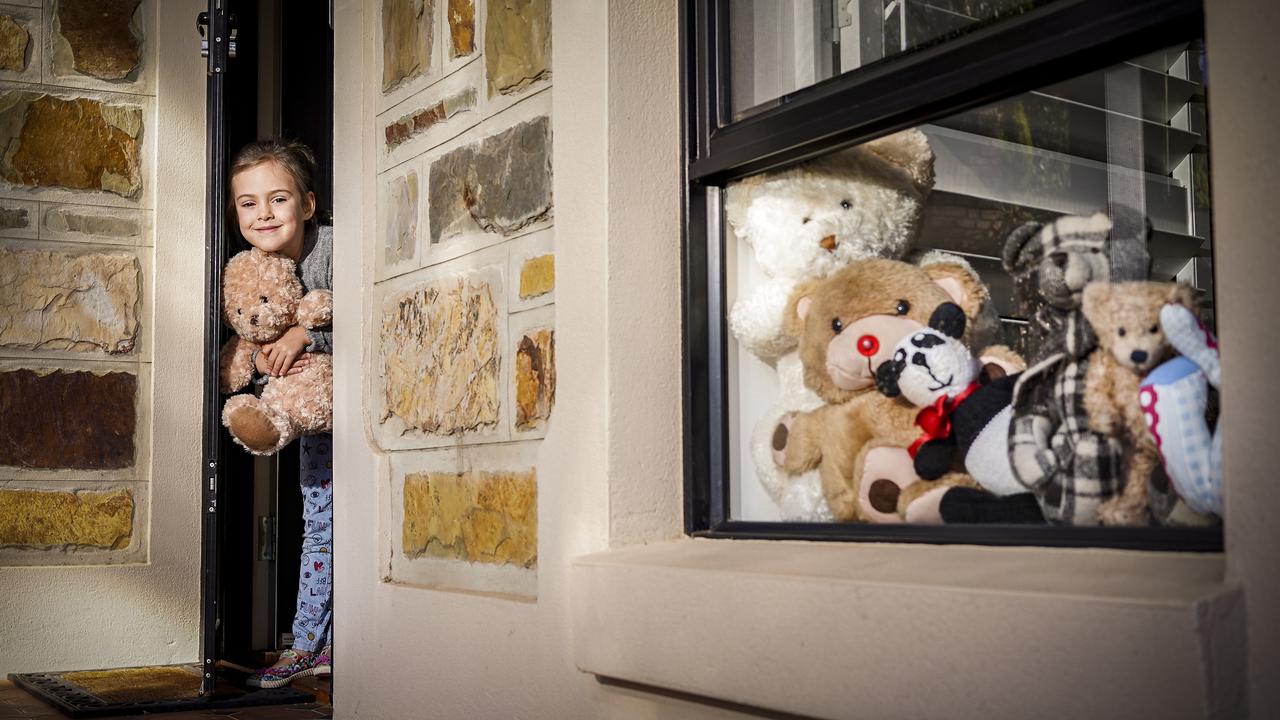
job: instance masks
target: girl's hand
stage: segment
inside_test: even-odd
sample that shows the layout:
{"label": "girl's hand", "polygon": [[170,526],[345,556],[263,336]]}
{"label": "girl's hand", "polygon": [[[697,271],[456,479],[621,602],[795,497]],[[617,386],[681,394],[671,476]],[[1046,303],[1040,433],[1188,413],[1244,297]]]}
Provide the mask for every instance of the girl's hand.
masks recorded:
{"label": "girl's hand", "polygon": [[290,374],[296,374],[304,369],[309,362],[309,354],[303,353],[303,349],[310,343],[306,330],[298,326],[292,326],[279,339],[268,345],[264,345],[258,361],[262,364],[264,357],[269,370],[269,374],[276,377],[280,377]]}

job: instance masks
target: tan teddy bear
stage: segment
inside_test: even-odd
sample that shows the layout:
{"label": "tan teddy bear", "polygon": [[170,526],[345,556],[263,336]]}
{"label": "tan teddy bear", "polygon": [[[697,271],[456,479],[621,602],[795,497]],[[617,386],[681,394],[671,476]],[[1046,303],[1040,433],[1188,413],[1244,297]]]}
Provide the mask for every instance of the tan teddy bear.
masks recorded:
{"label": "tan teddy bear", "polygon": [[1097,337],[1097,348],[1090,354],[1083,399],[1090,429],[1096,432],[1119,436],[1124,448],[1125,475],[1122,492],[1098,507],[1102,524],[1114,526],[1137,526],[1149,524],[1147,481],[1159,461],[1158,450],[1148,428],[1139,400],[1139,386],[1141,377],[1173,353],[1159,322],[1161,309],[1169,302],[1191,307],[1194,300],[1190,289],[1179,284],[1148,282],[1096,282],[1085,287],[1082,298],[1082,311]]}
{"label": "tan teddy bear", "polygon": [[[332,292],[323,289],[304,294],[292,260],[276,254],[265,253],[255,248],[239,253],[228,262],[223,275],[223,319],[238,334],[227,341],[220,353],[220,388],[225,394],[245,387],[252,379],[254,353],[266,344],[274,341],[295,324],[311,330],[332,324]],[[332,358],[329,354],[314,353],[309,364],[300,373],[269,379],[260,397],[249,394],[237,394],[226,401],[221,418],[237,442],[253,454],[272,455],[300,435],[324,432],[332,428]]]}
{"label": "tan teddy bear", "polygon": [[914,421],[920,409],[881,394],[876,388],[876,369],[890,357],[898,340],[924,327],[970,327],[988,293],[964,264],[938,261],[922,267],[894,260],[868,259],[855,261],[829,278],[800,285],[788,304],[787,331],[798,339],[805,384],[827,403],[813,411],[785,416],[773,432],[774,461],[787,473],[799,473],[818,467],[825,497],[836,520],[875,522],[940,522],[938,505],[947,489],[956,486],[977,487],[967,475],[953,472],[934,482],[920,482],[906,448],[920,435]]}

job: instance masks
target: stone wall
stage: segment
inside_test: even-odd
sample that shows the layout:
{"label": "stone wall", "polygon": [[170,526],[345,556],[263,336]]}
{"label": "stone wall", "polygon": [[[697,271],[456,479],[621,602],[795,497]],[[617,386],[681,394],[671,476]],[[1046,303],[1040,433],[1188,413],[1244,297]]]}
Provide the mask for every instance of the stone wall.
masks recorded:
{"label": "stone wall", "polygon": [[375,267],[367,363],[378,370],[365,394],[367,418],[375,445],[389,456],[380,492],[390,510],[380,530],[386,549],[383,575],[391,581],[528,596],[536,594],[538,480],[535,470],[537,447],[554,419],[555,387],[554,311],[555,288],[551,151],[550,0],[382,0],[375,15],[379,88],[376,106],[378,228],[364,258]]}
{"label": "stone wall", "polygon": [[103,564],[147,561],[152,337],[153,197],[154,48],[155,0],[17,0],[0,4],[0,565]]}

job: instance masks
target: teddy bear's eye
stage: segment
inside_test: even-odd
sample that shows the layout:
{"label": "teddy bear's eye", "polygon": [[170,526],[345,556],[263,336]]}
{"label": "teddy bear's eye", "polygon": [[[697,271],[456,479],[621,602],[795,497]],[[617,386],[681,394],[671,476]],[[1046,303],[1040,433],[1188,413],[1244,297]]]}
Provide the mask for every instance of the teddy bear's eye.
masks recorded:
{"label": "teddy bear's eye", "polygon": [[852,206],[850,201],[846,200],[841,200],[840,207],[845,210],[849,210]]}
{"label": "teddy bear's eye", "polygon": [[802,220],[802,224],[807,224],[811,221],[811,217],[804,217]]}
{"label": "teddy bear's eye", "polygon": [[264,304],[268,302],[268,300],[267,296],[260,296],[260,301]]}
{"label": "teddy bear's eye", "polygon": [[240,308],[236,308],[236,311],[237,315],[241,315],[242,314],[242,310]]}
{"label": "teddy bear's eye", "polygon": [[831,327],[836,334],[839,334],[843,329],[843,325],[842,321],[838,318],[834,318],[831,323]]}
{"label": "teddy bear's eye", "polygon": [[1094,247],[1095,248],[1090,248],[1090,252],[1093,254],[1097,254],[1101,252],[1102,251],[1098,248]]}
{"label": "teddy bear's eye", "polygon": [[1152,325],[1150,329],[1150,333],[1154,334],[1158,332],[1159,330],[1159,326],[1157,323],[1156,325]]}
{"label": "teddy bear's eye", "polygon": [[1118,329],[1118,335],[1123,338],[1126,334],[1126,330],[1123,326]]}
{"label": "teddy bear's eye", "polygon": [[896,313],[899,315],[904,315],[908,313],[910,309],[910,303],[904,299],[900,299],[896,306]]}

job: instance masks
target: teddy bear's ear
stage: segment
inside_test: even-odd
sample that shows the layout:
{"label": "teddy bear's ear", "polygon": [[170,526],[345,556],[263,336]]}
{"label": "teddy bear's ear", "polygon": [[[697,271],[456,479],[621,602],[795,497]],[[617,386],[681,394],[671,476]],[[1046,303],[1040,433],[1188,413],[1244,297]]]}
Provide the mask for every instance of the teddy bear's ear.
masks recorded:
{"label": "teddy bear's ear", "polygon": [[1173,303],[1181,305],[1194,310],[1196,303],[1194,292],[1191,288],[1181,283],[1172,283],[1167,298],[1169,303]]}
{"label": "teddy bear's ear", "polygon": [[724,195],[725,218],[738,234],[744,233],[747,223],[747,212],[758,193],[760,187],[765,179],[765,174],[758,174],[731,183],[726,189]]}
{"label": "teddy bear's ear", "polygon": [[1043,251],[1038,235],[1042,228],[1042,224],[1037,222],[1027,222],[1017,228],[1006,238],[1002,253],[1002,264],[1006,272],[1016,275],[1028,265],[1038,262]]}
{"label": "teddy bear's ear", "polygon": [[792,338],[799,338],[803,333],[805,319],[812,305],[812,298],[811,291],[817,283],[812,281],[799,284],[789,298],[787,303],[783,327],[784,334]]}
{"label": "teddy bear's ear", "polygon": [[980,281],[973,270],[962,260],[957,258],[930,262],[922,266],[922,270],[960,307],[968,319],[975,319],[989,296],[988,290]]}
{"label": "teddy bear's ear", "polygon": [[910,177],[917,191],[923,194],[931,190],[934,184],[934,154],[924,133],[914,128],[906,130],[866,143],[860,147],[873,154],[905,170]]}
{"label": "teddy bear's ear", "polygon": [[1081,310],[1087,320],[1094,328],[1101,329],[1107,325],[1106,320],[1109,313],[1108,306],[1112,293],[1112,284],[1107,282],[1093,282],[1085,286],[1082,293]]}

